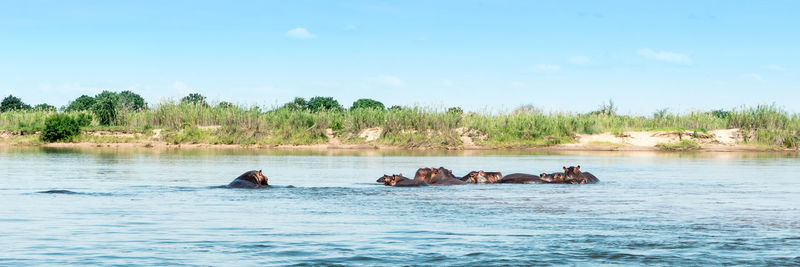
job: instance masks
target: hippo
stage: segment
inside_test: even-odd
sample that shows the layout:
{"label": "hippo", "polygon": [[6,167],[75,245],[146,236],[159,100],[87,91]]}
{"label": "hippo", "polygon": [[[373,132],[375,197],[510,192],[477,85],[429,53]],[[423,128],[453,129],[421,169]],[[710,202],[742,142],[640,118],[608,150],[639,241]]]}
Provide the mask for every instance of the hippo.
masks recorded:
{"label": "hippo", "polygon": [[563,180],[564,178],[565,183],[578,184],[590,184],[599,182],[598,178],[592,174],[588,172],[580,172],[580,165],[576,166],[572,166],[568,167],[563,166],[562,168],[564,171],[564,175]]}
{"label": "hippo", "polygon": [[391,176],[387,183],[385,183],[386,186],[403,187],[413,187],[424,186],[428,186],[430,185],[420,180],[416,180],[405,177],[401,174],[396,174]]}
{"label": "hippo", "polygon": [[433,168],[420,168],[416,171],[415,175],[414,180],[417,180],[429,183],[432,176],[432,174],[435,169]]}
{"label": "hippo", "polygon": [[564,175],[561,173],[551,173],[549,174],[545,173],[541,173],[540,176],[541,179],[546,181],[550,183],[563,183],[565,182]]}
{"label": "hippo", "polygon": [[256,171],[248,171],[241,175],[231,182],[228,186],[235,188],[256,188],[271,187],[268,183],[268,178],[262,174],[261,170]]}
{"label": "hippo", "polygon": [[460,180],[472,184],[488,184],[499,183],[502,178],[502,174],[499,172],[485,172],[482,170],[478,171],[472,171],[463,177],[458,180]]}
{"label": "hippo", "polygon": [[384,175],[376,180],[377,183],[384,183],[384,185],[387,181],[391,180],[392,177],[388,175],[384,174]]}
{"label": "hippo", "polygon": [[550,182],[544,179],[540,176],[530,174],[518,173],[514,173],[503,177],[500,181],[500,183],[524,184],[545,184]]}
{"label": "hippo", "polygon": [[441,167],[437,169],[432,168],[429,181],[430,182],[426,181],[428,184],[436,186],[441,185],[462,185],[467,183],[455,177],[452,173],[452,171],[447,169],[443,167]]}

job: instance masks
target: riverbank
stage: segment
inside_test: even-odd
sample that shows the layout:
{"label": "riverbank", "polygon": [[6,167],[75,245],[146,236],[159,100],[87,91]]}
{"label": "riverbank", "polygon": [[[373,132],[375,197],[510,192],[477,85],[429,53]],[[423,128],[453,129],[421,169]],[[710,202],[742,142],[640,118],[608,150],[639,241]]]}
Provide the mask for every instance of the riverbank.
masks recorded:
{"label": "riverbank", "polygon": [[[506,150],[510,149],[536,151],[684,151],[707,152],[787,152],[796,150],[769,146],[745,144],[739,129],[712,130],[705,133],[690,131],[631,131],[616,133],[577,134],[574,138],[574,142],[561,144],[520,146],[516,145],[488,145],[483,143],[480,136],[473,136],[469,130],[457,129],[460,145],[436,147],[430,146],[403,146],[386,144],[385,140],[381,140],[382,128],[367,128],[358,133],[358,139],[348,138],[344,142],[342,137],[335,135],[331,129],[326,129],[324,142],[313,144],[225,144],[192,140],[182,142],[169,137],[184,134],[181,130],[170,134],[162,129],[152,129],[148,131],[122,130],[87,130],[72,142],[45,143],[38,140],[38,132],[29,132],[0,130],[0,146],[30,146],[64,148],[116,147],[123,148],[172,149],[197,149],[202,148],[225,149],[243,149],[332,150],[340,149],[345,150]],[[219,126],[206,126],[198,128],[201,134],[213,135]],[[211,137],[207,140],[217,140]]]}

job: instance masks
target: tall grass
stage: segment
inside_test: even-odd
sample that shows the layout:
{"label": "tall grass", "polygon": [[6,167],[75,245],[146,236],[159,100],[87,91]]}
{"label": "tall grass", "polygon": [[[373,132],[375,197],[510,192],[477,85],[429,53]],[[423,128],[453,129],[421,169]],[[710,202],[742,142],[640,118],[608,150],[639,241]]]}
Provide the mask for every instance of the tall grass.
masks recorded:
{"label": "tall grass", "polygon": [[[461,145],[460,132],[467,132],[479,145],[505,147],[534,146],[571,142],[577,134],[588,134],[602,132],[620,133],[626,131],[657,130],[686,130],[705,131],[717,129],[740,128],[747,143],[796,148],[800,143],[800,115],[789,113],[772,105],[762,105],[754,107],[741,107],[728,112],[694,112],[687,114],[673,114],[661,109],[652,116],[637,116],[619,115],[613,112],[594,112],[586,114],[562,113],[543,113],[535,109],[499,114],[473,113],[461,114],[430,107],[414,107],[390,110],[370,109],[366,108],[346,111],[325,111],[315,112],[280,109],[261,111],[258,107],[238,106],[210,106],[171,102],[163,102],[150,109],[136,112],[120,111],[115,126],[108,128],[143,129],[159,128],[164,130],[167,141],[178,143],[275,144],[311,144],[327,142],[326,129],[332,129],[334,136],[350,142],[360,142],[358,135],[363,129],[379,127],[383,130],[378,142],[386,144],[413,147],[453,147]],[[0,129],[11,130],[41,130],[47,117],[55,113],[42,111],[13,111],[0,113]]]}

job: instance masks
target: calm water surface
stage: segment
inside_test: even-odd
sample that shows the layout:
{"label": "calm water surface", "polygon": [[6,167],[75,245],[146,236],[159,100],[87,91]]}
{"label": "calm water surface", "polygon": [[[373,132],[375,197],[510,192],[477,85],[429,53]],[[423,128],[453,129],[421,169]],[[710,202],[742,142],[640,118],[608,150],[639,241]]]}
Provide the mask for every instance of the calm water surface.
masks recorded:
{"label": "calm water surface", "polygon": [[[296,152],[253,150],[191,150],[171,151],[92,149],[0,148],[0,265],[163,264],[212,265],[616,265],[800,265],[800,159],[794,154],[694,154],[610,153],[536,154],[529,152]],[[374,182],[381,174],[402,173],[409,177],[421,166],[446,166],[459,176],[471,170],[538,173],[576,164],[600,177],[601,183],[593,185],[478,185],[418,188],[388,188]],[[260,190],[214,188],[251,169],[263,169],[275,188]],[[73,194],[43,194],[44,190],[69,190]]]}

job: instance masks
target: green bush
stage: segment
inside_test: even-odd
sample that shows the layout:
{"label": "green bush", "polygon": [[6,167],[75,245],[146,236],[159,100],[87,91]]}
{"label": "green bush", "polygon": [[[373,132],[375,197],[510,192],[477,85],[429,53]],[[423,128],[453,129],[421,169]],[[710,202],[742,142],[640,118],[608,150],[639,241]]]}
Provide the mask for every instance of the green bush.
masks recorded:
{"label": "green bush", "polygon": [[79,126],[84,127],[91,125],[92,119],[93,119],[91,115],[86,113],[79,113],[75,118],[76,121],[78,122]]}
{"label": "green bush", "polygon": [[308,102],[308,109],[312,112],[317,112],[325,110],[330,110],[332,111],[341,110],[344,108],[332,97],[322,97],[319,96],[311,98]]}
{"label": "green bush", "polygon": [[92,108],[93,113],[96,115],[101,126],[102,125],[106,126],[111,125],[115,123],[117,118],[118,98],[117,94],[112,92],[104,91],[95,97],[96,101]]}
{"label": "green bush", "polygon": [[48,142],[69,141],[79,134],[80,130],[79,123],[71,116],[63,114],[56,114],[47,118],[45,122],[45,127],[40,136],[42,140]]}
{"label": "green bush", "polygon": [[27,104],[26,104],[19,98],[12,95],[10,95],[5,98],[4,98],[0,104],[0,112],[12,111],[17,110],[30,110],[31,106]]}
{"label": "green bush", "polygon": [[206,101],[206,97],[198,93],[192,93],[181,99],[181,103],[198,105],[203,106],[208,106],[208,104]]}
{"label": "green bush", "polygon": [[41,111],[52,112],[56,111],[56,107],[45,103],[41,104],[39,104],[34,107],[33,109],[36,111]]}
{"label": "green bush", "polygon": [[133,92],[129,91],[123,91],[118,94],[118,107],[127,109],[133,111],[140,111],[146,109],[147,105],[144,100],[141,96]]}
{"label": "green bush", "polygon": [[459,115],[463,114],[463,110],[459,107],[452,107],[447,110],[447,113],[453,114],[457,114]]}
{"label": "green bush", "polygon": [[89,110],[94,106],[95,102],[96,102],[94,97],[89,96],[85,95],[81,95],[80,97],[69,103],[65,111],[69,112],[78,111],[85,111]]}
{"label": "green bush", "polygon": [[369,108],[382,110],[385,108],[384,104],[378,101],[370,99],[363,98],[356,101],[355,101],[350,109],[352,110],[362,108]]}

